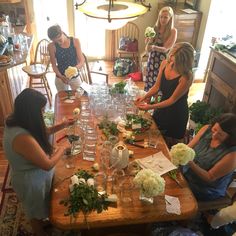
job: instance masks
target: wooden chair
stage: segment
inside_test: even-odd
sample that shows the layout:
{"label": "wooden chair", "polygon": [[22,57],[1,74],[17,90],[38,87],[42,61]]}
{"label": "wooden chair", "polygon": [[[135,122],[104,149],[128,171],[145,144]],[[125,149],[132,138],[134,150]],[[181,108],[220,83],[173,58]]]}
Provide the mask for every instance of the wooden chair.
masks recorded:
{"label": "wooden chair", "polygon": [[137,69],[139,68],[139,50],[133,52],[129,52],[124,50],[120,50],[119,47],[119,42],[121,37],[128,37],[132,39],[136,39],[139,40],[139,29],[137,25],[131,22],[128,22],[125,26],[115,31],[115,40],[117,51],[118,57],[127,57],[132,58],[136,65]]}
{"label": "wooden chair", "polygon": [[25,66],[21,69],[26,73],[27,73],[30,78],[29,83],[29,87],[32,88],[39,89],[43,89],[45,93],[43,93],[47,96],[50,107],[52,104],[52,93],[47,80],[46,75],[47,74],[50,62],[50,58],[48,50],[48,46],[49,42],[47,39],[42,39],[42,40],[38,42],[36,49],[34,60],[34,61],[31,65]]}
{"label": "wooden chair", "polygon": [[[83,54],[85,61],[84,65],[79,70],[79,76],[82,82],[85,82],[89,84],[96,83],[97,83],[101,82],[100,77],[103,76],[104,76],[106,84],[107,82],[108,84],[108,74],[97,71],[90,71],[90,69],[88,61],[86,56],[83,52]],[[94,76],[92,76],[92,74],[101,75],[99,78]],[[101,81],[104,82],[104,80]]]}

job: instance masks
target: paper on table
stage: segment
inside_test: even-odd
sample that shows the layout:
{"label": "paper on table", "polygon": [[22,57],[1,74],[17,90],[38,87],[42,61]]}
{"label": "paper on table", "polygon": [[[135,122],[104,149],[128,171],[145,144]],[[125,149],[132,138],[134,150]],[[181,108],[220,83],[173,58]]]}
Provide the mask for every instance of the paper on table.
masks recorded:
{"label": "paper on table", "polygon": [[75,100],[67,99],[63,102],[68,103],[73,103],[74,101]]}
{"label": "paper on table", "polygon": [[233,179],[233,180],[229,186],[229,188],[235,188],[236,186],[236,179]]}
{"label": "paper on table", "polygon": [[181,212],[179,198],[167,195],[165,195],[166,209],[168,213],[171,213],[179,215],[181,214]]}
{"label": "paper on table", "polygon": [[140,159],[137,160],[137,161],[142,168],[150,169],[156,173],[160,175],[162,175],[172,170],[177,168],[162,152],[158,152],[153,155]]}
{"label": "paper on table", "polygon": [[81,82],[83,83],[79,86],[89,94],[91,89],[91,85],[87,84],[89,83],[83,82]]}

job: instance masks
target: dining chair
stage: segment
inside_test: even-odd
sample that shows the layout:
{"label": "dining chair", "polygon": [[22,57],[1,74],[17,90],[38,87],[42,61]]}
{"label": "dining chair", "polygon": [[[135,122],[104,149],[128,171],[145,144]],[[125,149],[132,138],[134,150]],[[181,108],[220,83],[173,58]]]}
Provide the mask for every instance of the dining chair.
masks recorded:
{"label": "dining chair", "polygon": [[27,73],[30,79],[29,80],[29,88],[39,89],[39,90],[43,89],[44,91],[44,96],[45,94],[51,107],[52,105],[52,93],[49,84],[47,80],[46,75],[47,74],[50,62],[50,58],[48,50],[48,46],[49,42],[47,39],[42,39],[42,40],[38,42],[35,53],[34,62],[31,64],[23,67],[22,70],[26,73]]}
{"label": "dining chair", "polygon": [[[84,65],[79,69],[79,77],[81,81],[82,82],[86,82],[87,84],[98,83],[103,82],[108,83],[108,74],[97,71],[94,71],[90,70],[89,63],[87,58],[85,54],[83,52],[83,54],[85,61]],[[96,75],[100,75],[98,76],[93,76],[93,74]],[[101,79],[102,77],[102,81]]]}
{"label": "dining chair", "polygon": [[128,51],[119,49],[119,42],[122,36],[123,37],[127,37],[134,40],[135,39],[136,39],[138,43],[139,37],[139,30],[138,26],[134,23],[132,22],[128,22],[125,26],[115,31],[115,41],[117,50],[117,54],[120,59],[120,57],[127,58],[132,58],[136,65],[137,69],[139,68],[139,50],[135,51]]}

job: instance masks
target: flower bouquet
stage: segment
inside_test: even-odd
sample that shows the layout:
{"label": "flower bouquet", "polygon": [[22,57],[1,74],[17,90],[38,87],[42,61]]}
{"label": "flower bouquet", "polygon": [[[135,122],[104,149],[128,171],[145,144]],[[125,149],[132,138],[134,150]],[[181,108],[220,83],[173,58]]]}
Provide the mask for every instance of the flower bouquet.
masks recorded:
{"label": "flower bouquet", "polygon": [[152,203],[153,203],[153,197],[158,195],[164,192],[165,186],[165,180],[160,176],[151,170],[149,169],[144,169],[140,171],[139,171],[133,180],[135,185],[140,188],[140,199],[147,202]]}
{"label": "flower bouquet", "polygon": [[[194,159],[195,155],[195,151],[191,148],[186,145],[187,144],[181,143],[179,143],[171,147],[170,154],[172,163],[178,167],[180,165],[185,165],[190,161]],[[168,173],[171,178],[181,187],[183,187],[177,179],[177,169],[173,170]]]}
{"label": "flower bouquet", "polygon": [[145,30],[145,37],[150,38],[154,38],[156,36],[156,32],[155,32],[154,28],[150,27],[147,27]]}
{"label": "flower bouquet", "polygon": [[79,74],[78,69],[75,67],[69,66],[65,71],[65,75],[68,79],[68,83],[71,87],[74,90],[78,89],[80,86],[81,82],[78,76]]}

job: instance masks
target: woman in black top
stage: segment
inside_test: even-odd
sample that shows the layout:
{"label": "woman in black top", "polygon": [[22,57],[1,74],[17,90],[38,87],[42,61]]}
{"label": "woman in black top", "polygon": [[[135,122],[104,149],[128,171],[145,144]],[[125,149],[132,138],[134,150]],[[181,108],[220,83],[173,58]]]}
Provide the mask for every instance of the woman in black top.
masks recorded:
{"label": "woman in black top", "polygon": [[61,29],[59,25],[53,25],[55,26],[51,26],[48,30],[48,36],[52,41],[48,46],[50,57],[51,62],[53,70],[56,74],[56,78],[55,83],[56,86],[58,91],[65,90],[67,90],[69,86],[68,87],[68,82],[69,82],[65,75],[65,71],[69,66],[76,67],[79,69],[83,66],[84,62],[84,58],[82,53],[79,39],[71,37],[68,37]]}
{"label": "woman in black top", "polygon": [[[138,98],[136,102],[138,109],[145,110],[155,109],[153,117],[158,127],[161,131],[169,147],[179,142],[181,142],[184,136],[188,119],[188,106],[187,102],[188,92],[193,80],[192,68],[194,57],[194,50],[191,44],[184,42],[180,43],[176,43],[168,55],[168,58],[162,62],[156,82],[146,95],[141,98]],[[158,95],[156,103],[150,105],[150,97]]]}

